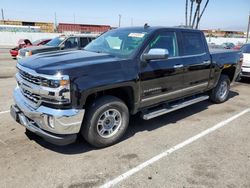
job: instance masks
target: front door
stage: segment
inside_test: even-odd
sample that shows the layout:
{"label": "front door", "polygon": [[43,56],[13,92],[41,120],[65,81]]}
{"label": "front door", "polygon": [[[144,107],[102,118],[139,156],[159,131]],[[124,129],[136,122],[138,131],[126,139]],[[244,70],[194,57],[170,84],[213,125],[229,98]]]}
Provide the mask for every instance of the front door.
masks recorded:
{"label": "front door", "polygon": [[179,54],[177,39],[177,34],[173,31],[174,32],[169,31],[162,31],[155,35],[155,37],[151,41],[146,49],[146,53],[151,49],[156,48],[167,49],[169,52],[169,58],[165,60],[152,60],[148,62],[142,62],[139,77],[140,75],[141,87],[141,107],[149,106],[153,104],[162,102],[168,100],[175,99],[182,95],[180,90],[183,89],[183,68],[182,63],[180,58],[178,58]]}

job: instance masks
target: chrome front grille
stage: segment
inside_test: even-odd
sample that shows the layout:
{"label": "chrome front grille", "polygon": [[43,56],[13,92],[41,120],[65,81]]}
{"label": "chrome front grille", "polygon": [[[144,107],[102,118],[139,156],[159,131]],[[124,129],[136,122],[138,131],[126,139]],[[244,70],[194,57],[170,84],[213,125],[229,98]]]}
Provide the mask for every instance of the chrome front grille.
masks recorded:
{"label": "chrome front grille", "polygon": [[23,95],[31,101],[37,104],[40,102],[41,98],[41,96],[37,94],[32,93],[29,91],[23,88],[21,88],[22,92]]}
{"label": "chrome front grille", "polygon": [[25,98],[26,98],[30,101],[35,105],[39,105],[41,101],[41,97],[39,93],[37,92],[37,88],[40,86],[41,82],[41,78],[38,76],[33,75],[25,71],[18,68],[17,79],[18,84],[20,88],[21,92]]}
{"label": "chrome front grille", "polygon": [[34,84],[39,85],[41,84],[41,78],[37,76],[34,76],[20,69],[18,69],[19,73],[20,76],[25,80],[29,82]]}

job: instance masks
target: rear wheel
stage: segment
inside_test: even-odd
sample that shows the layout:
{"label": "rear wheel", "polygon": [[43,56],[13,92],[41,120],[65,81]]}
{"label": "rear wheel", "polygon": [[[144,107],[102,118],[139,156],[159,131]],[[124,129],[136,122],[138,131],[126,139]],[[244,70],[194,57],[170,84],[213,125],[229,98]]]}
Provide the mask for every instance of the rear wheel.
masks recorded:
{"label": "rear wheel", "polygon": [[124,134],[128,126],[129,120],[129,112],[127,107],[125,103],[116,97],[110,96],[105,96],[92,103],[88,109],[83,123],[83,127],[81,132],[86,141],[92,145],[96,147],[104,147],[112,145],[118,142]]}
{"label": "rear wheel", "polygon": [[216,87],[212,89],[210,96],[210,100],[215,103],[222,103],[226,101],[227,100],[228,100],[230,88],[230,80],[228,76],[226,75],[221,75],[221,76],[218,82]]}

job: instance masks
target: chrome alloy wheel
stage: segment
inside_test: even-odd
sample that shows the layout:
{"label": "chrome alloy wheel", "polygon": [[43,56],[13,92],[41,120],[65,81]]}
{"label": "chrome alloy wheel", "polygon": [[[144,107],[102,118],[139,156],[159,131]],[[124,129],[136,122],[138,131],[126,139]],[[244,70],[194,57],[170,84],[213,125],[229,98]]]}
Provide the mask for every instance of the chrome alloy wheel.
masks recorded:
{"label": "chrome alloy wheel", "polygon": [[122,119],[121,114],[118,110],[114,109],[110,109],[106,111],[100,116],[100,117],[97,123],[97,131],[100,136],[104,138],[109,138],[116,134],[118,131],[122,123]]}
{"label": "chrome alloy wheel", "polygon": [[229,91],[228,90],[228,83],[225,81],[223,81],[220,86],[218,93],[219,98],[223,99],[227,97]]}

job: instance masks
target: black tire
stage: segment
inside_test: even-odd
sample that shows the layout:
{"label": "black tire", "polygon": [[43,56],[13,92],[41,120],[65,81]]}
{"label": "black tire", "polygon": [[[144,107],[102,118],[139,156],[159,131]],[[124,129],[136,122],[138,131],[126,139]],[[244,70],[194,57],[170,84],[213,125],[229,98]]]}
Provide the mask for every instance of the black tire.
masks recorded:
{"label": "black tire", "polygon": [[[228,100],[230,89],[230,80],[228,76],[222,74],[215,88],[212,89],[210,93],[210,100],[215,103],[220,104],[218,103],[222,103]],[[225,90],[222,89],[225,88]]]}
{"label": "black tire", "polygon": [[[123,101],[116,97],[110,96],[105,96],[100,98],[95,101],[87,108],[85,117],[83,123],[81,133],[82,135],[89,144],[98,148],[106,147],[112,145],[116,143],[121,139],[125,132],[128,126],[129,122],[129,113],[128,109],[126,105]],[[119,122],[120,119],[119,127],[117,124],[115,131],[112,133],[115,135],[109,134],[111,135],[104,135],[110,132],[107,131],[102,134],[100,129],[105,130],[107,130],[103,128],[106,126],[106,121],[111,121],[108,123],[110,124],[115,121]],[[112,119],[106,118],[105,111],[107,115],[108,114],[116,113],[117,113],[117,115],[114,119],[113,115],[111,118]],[[105,125],[99,124],[101,120]],[[113,127],[108,129],[113,131]],[[103,137],[106,136],[111,136],[107,138]]]}

